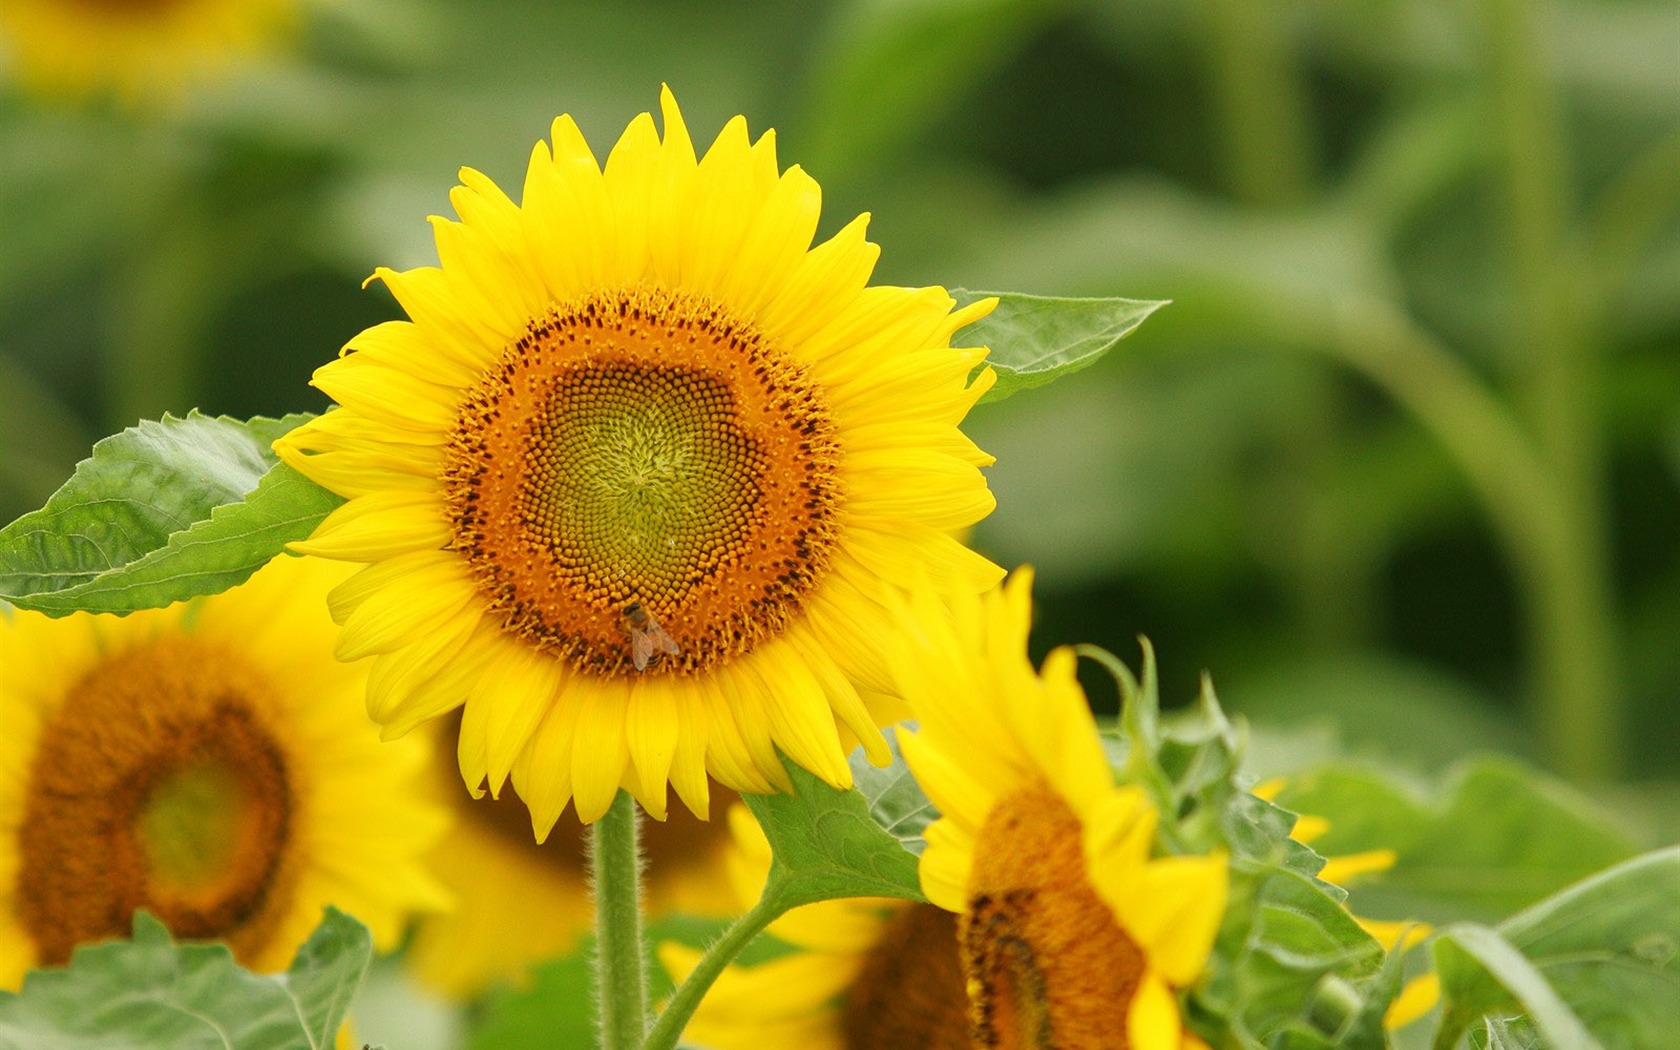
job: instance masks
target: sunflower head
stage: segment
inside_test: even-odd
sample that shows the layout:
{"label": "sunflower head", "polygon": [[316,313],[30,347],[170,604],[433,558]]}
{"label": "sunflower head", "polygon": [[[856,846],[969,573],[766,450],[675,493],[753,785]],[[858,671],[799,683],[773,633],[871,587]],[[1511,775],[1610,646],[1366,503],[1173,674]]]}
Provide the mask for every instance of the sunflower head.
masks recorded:
{"label": "sunflower head", "polygon": [[647,113],[633,120],[601,166],[573,122],[563,116],[532,153],[519,205],[470,168],[451,197],[460,221],[433,218],[441,267],[377,272],[409,316],[362,332],[314,379],[340,406],[276,444],[283,459],[348,500],[300,550],[369,564],[333,596],[343,658],[373,657],[368,710],[394,735],[465,703],[458,757],[468,787],[498,792],[510,776],[542,836],[572,800],[586,823],[599,817],[622,786],[660,818],[670,783],[694,812],[707,813],[707,774],[737,790],[762,792],[786,785],[780,751],[837,787],[850,783],[844,754],[854,740],[885,762],[872,698],[893,688],[881,650],[897,624],[895,584],[914,568],[933,577],[942,593],[978,593],[1002,574],[951,537],[993,506],[979,467],[991,462],[957,427],[993,379],[980,350],[951,348],[951,335],[989,310],[989,300],[957,311],[945,290],[869,286],[877,249],[864,239],[864,217],[813,248],[821,193],[800,168],[780,169],[771,134],[752,142],[740,117],[698,158],[672,95],[664,92],[662,137]]}
{"label": "sunflower head", "polygon": [[1025,654],[1030,615],[1030,574],[1022,570],[1006,587],[981,599],[958,598],[948,614],[931,593],[917,595],[914,620],[921,628],[895,661],[902,694],[921,723],[918,733],[901,735],[905,759],[942,817],[928,827],[920,871],[928,900],[959,914],[959,948],[972,1002],[972,1033],[976,1047],[1126,1047],[1130,1050],[1178,1050],[1188,1039],[1174,991],[1195,983],[1205,968],[1224,910],[1228,876],[1224,856],[1160,856],[1156,833],[1159,815],[1143,790],[1116,783],[1074,672],[1073,651],[1056,649],[1036,674]]}
{"label": "sunflower head", "polygon": [[0,48],[11,52],[20,81],[40,94],[76,96],[112,95],[128,105],[171,100],[192,82],[215,76],[239,58],[269,50],[288,36],[297,17],[295,0],[0,0]]}
{"label": "sunflower head", "polygon": [[22,610],[0,618],[0,699],[8,729],[0,738],[0,986],[13,987],[30,966],[63,964],[77,944],[127,933],[134,910],[146,908],[183,938],[225,940],[244,964],[259,969],[283,968],[330,903],[358,916],[382,948],[392,947],[409,915],[448,901],[421,865],[421,856],[443,830],[444,814],[415,793],[426,752],[420,740],[385,748],[359,711],[363,674],[331,658],[332,627],[320,605],[327,587],[344,576],[331,566],[282,557],[239,588],[194,604],[118,617],[79,614],[56,620]]}

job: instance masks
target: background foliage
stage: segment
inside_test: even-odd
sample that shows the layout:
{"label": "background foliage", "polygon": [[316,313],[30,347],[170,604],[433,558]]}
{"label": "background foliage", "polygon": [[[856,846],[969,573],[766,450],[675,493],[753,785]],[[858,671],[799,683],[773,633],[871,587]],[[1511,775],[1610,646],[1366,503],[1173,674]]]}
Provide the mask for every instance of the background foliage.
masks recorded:
{"label": "background foliage", "polygon": [[528,148],[556,112],[572,111],[599,148],[669,80],[702,138],[739,110],[824,184],[828,229],[870,208],[887,281],[1174,299],[1141,337],[1077,381],[980,411],[973,427],[1001,460],[992,473],[1001,508],[976,537],[998,560],[1039,565],[1047,641],[1091,640],[1124,652],[1139,632],[1156,640],[1169,687],[1212,667],[1232,708],[1289,727],[1329,716],[1338,735],[1437,764],[1474,745],[1512,749],[1592,780],[1673,778],[1680,721],[1680,355],[1680,12],[1663,0],[1358,0],[1165,0],[1107,4],[1046,0],[933,0],[785,5],[388,1],[315,8],[293,53],[160,112],[131,113],[4,94],[0,127],[0,518],[37,508],[96,437],[166,412],[277,416],[325,407],[305,377],[358,328],[397,312],[383,291],[357,289],[373,265],[431,262],[425,213],[442,210],[458,163],[516,186]]}
{"label": "background foliage", "polygon": [[[528,149],[557,112],[572,112],[598,150],[669,81],[701,141],[739,111],[824,185],[826,231],[869,209],[884,281],[1174,300],[1116,352],[1070,381],[977,409],[972,430],[1000,460],[990,474],[1000,507],[974,537],[999,562],[1039,566],[1040,646],[1086,640],[1129,654],[1139,633],[1155,641],[1168,697],[1190,696],[1209,667],[1226,706],[1257,724],[1250,764],[1270,773],[1349,753],[1389,767],[1381,778],[1351,764],[1337,792],[1394,792],[1393,823],[1415,846],[1385,893],[1428,896],[1432,850],[1492,800],[1544,814],[1546,800],[1501,793],[1499,763],[1444,769],[1487,747],[1537,760],[1610,801],[1625,828],[1569,812],[1555,841],[1615,856],[1680,837],[1680,392],[1680,15],[1670,0],[875,0],[830,3],[379,0],[314,7],[293,52],[167,107],[139,112],[0,94],[0,522],[41,506],[97,438],[166,412],[247,417],[324,409],[306,377],[360,327],[398,314],[386,292],[357,287],[373,266],[435,262],[423,215],[443,211],[460,163],[517,188]],[[1444,948],[1473,982],[1475,934]]]}

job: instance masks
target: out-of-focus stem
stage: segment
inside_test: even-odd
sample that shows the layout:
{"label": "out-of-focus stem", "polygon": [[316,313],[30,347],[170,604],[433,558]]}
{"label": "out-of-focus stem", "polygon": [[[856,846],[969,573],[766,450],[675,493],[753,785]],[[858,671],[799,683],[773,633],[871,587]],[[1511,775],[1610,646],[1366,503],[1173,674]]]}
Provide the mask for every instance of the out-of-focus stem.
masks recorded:
{"label": "out-of-focus stem", "polygon": [[[1204,0],[1203,18],[1208,66],[1229,188],[1237,199],[1259,207],[1289,206],[1307,199],[1313,192],[1318,158],[1306,92],[1276,0]],[[1369,622],[1372,549],[1341,530],[1337,494],[1331,481],[1341,432],[1342,400],[1332,377],[1316,377],[1297,390],[1299,400],[1290,416],[1286,436],[1291,478],[1281,479],[1283,516],[1273,547],[1279,551],[1303,634],[1313,644],[1333,651],[1361,641]]]}
{"label": "out-of-focus stem", "polygon": [[1594,282],[1583,273],[1568,228],[1572,192],[1557,102],[1540,66],[1541,42],[1534,26],[1535,5],[1528,0],[1484,0],[1494,121],[1499,130],[1513,278],[1517,305],[1513,359],[1521,379],[1525,412],[1558,495],[1546,533],[1561,547],[1542,579],[1534,580],[1530,638],[1538,728],[1549,760],[1565,774],[1585,780],[1606,780],[1620,771],[1625,717],[1617,674],[1614,604],[1609,575],[1602,366],[1596,339],[1586,323]]}
{"label": "out-of-focus stem", "polygon": [[1273,0],[1204,0],[1209,67],[1231,191],[1247,203],[1264,206],[1295,203],[1312,193],[1315,152],[1306,99],[1285,36],[1285,22]]}

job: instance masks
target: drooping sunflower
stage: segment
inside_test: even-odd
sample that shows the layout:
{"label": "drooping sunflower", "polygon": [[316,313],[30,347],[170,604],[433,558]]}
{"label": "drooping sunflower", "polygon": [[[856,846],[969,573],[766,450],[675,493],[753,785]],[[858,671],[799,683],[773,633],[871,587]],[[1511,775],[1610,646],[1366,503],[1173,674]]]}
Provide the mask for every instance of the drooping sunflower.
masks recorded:
{"label": "drooping sunflower", "polygon": [[[724,971],[707,993],[684,1032],[686,1040],[723,1050],[869,1050],[889,1046],[906,1050],[969,1050],[967,995],[959,961],[956,915],[931,904],[872,898],[844,898],[798,907],[773,923],[767,932],[796,951],[757,965],[732,965]],[[729,858],[739,912],[755,903],[771,863],[769,842],[747,808],[738,804],[728,811],[733,843]],[[699,961],[699,951],[669,942],[660,947],[660,959],[675,979],[686,977]]]}
{"label": "drooping sunflower", "polygon": [[663,818],[668,782],[696,814],[707,814],[707,776],[749,793],[787,786],[778,750],[835,786],[850,784],[844,754],[855,737],[878,762],[887,759],[868,698],[893,688],[881,651],[896,627],[896,581],[921,571],[945,594],[977,594],[1002,572],[951,537],[994,506],[979,468],[991,461],[957,427],[993,379],[980,350],[950,348],[951,335],[989,310],[988,300],[958,310],[944,289],[868,286],[877,252],[860,217],[814,248],[820,189],[799,167],[779,170],[772,134],[752,142],[738,116],[699,160],[670,91],[662,93],[663,139],[647,113],[633,120],[601,167],[569,117],[533,150],[518,206],[482,174],[465,169],[451,198],[461,222],[433,218],[441,267],[376,272],[410,317],[363,331],[314,380],[340,406],[276,443],[286,462],[348,499],[299,550],[370,564],[332,596],[343,659],[373,656],[368,710],[394,736],[465,703],[458,757],[467,786],[497,792],[510,776],[542,836],[571,800],[584,823],[600,818],[621,786]]}
{"label": "drooping sunflower", "polygon": [[895,663],[900,690],[919,721],[918,732],[900,735],[906,762],[942,816],[927,828],[920,870],[923,891],[931,902],[958,914],[957,942],[971,1001],[971,1034],[976,1048],[1057,1047],[1067,1050],[1175,1050],[1200,1043],[1184,1025],[1175,992],[1196,982],[1207,961],[1225,906],[1228,864],[1221,855],[1156,856],[1157,811],[1137,786],[1117,784],[1075,673],[1072,649],[1053,650],[1036,675],[1025,653],[1030,617],[1030,573],[1022,570],[1004,588],[984,597],[953,600],[950,617],[926,591],[915,596],[917,631]]}
{"label": "drooping sunflower", "polygon": [[65,963],[78,943],[128,934],[133,911],[146,908],[181,938],[224,940],[245,965],[261,970],[283,969],[331,903],[366,923],[380,948],[392,948],[411,913],[448,904],[420,859],[444,829],[445,813],[416,795],[426,759],[424,740],[382,745],[359,702],[366,674],[332,659],[333,627],[323,608],[324,593],[345,574],[335,566],[282,557],[237,589],[198,602],[118,617],[78,614],[56,620],[22,610],[0,615],[0,907],[0,987],[16,988],[27,968]]}
{"label": "drooping sunflower", "polygon": [[[453,999],[471,999],[498,982],[521,984],[533,964],[571,953],[594,923],[594,908],[589,894],[583,826],[566,816],[544,843],[534,842],[527,808],[513,797],[471,799],[462,789],[453,761],[440,751],[433,760],[433,786],[454,812],[452,828],[429,854],[431,868],[456,900],[453,909],[421,918],[407,947],[406,959],[425,986]],[[733,915],[736,898],[727,873],[728,836],[724,822],[701,822],[679,808],[665,822],[649,823],[639,836],[645,861],[644,906],[649,918],[674,913],[704,916]]]}
{"label": "drooping sunflower", "polygon": [[0,0],[0,51],[9,53],[21,81],[39,93],[78,96],[110,94],[127,103],[170,98],[195,80],[216,75],[239,58],[263,53],[287,38],[297,18],[296,0]]}

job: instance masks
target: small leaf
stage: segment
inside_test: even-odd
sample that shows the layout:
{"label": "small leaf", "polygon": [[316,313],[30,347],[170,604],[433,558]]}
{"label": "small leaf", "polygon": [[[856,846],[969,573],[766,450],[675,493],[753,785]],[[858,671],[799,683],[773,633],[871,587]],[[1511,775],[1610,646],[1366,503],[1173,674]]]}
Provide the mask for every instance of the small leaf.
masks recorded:
{"label": "small leaf", "polygon": [[371,960],[371,941],[365,927],[330,907],[324,920],[298,954],[288,974],[281,978],[253,974],[237,966],[227,946],[216,944],[175,945],[163,925],[143,912],[135,915],[132,940],[78,947],[68,968],[34,971],[26,976],[21,993],[0,993],[0,1046],[47,1050],[91,1050],[119,1046],[127,1050],[329,1050]]}
{"label": "small leaf", "polygon": [[990,347],[987,362],[997,374],[997,383],[981,400],[998,401],[1018,391],[1034,388],[1093,364],[1166,302],[1115,298],[1057,298],[1005,292],[987,292],[950,289],[959,307],[994,295],[1000,301],[988,316],[960,330],[953,338],[954,343]]}
{"label": "small leaf", "polygon": [[765,895],[781,910],[821,900],[860,896],[879,896],[922,900],[915,856],[872,817],[869,803],[857,789],[837,791],[792,762],[785,762],[795,793],[767,795],[743,794],[742,799],[757,818],[772,848],[774,857]]}
{"label": "small leaf", "polygon": [[[849,756],[855,787],[867,802],[870,815],[878,825],[899,841],[904,849],[918,857],[926,847],[923,833],[927,826],[939,817],[939,813],[909,770],[901,754],[897,737],[898,727],[886,729],[884,735],[893,759],[889,766],[878,768],[870,764],[859,748]],[[913,732],[915,725],[909,722],[902,727]]]}
{"label": "small leaf", "polygon": [[1482,1050],[1538,1050],[1540,1044],[1531,1024],[1524,1018],[1489,1017],[1486,1021],[1484,1033],[1486,1043]]}
{"label": "small leaf", "polygon": [[318,1047],[333,1047],[339,1029],[372,961],[373,951],[369,932],[359,922],[334,908],[329,907],[322,921],[297,953],[288,971],[286,980],[307,1028]]}
{"label": "small leaf", "polygon": [[308,416],[296,415],[277,420],[258,417],[247,422],[196,415],[144,422],[96,444],[93,453],[43,507],[0,529],[0,598],[56,616],[80,610],[122,613],[224,590],[243,581],[284,548],[285,543],[305,537],[342,500],[277,462],[269,445]]}

